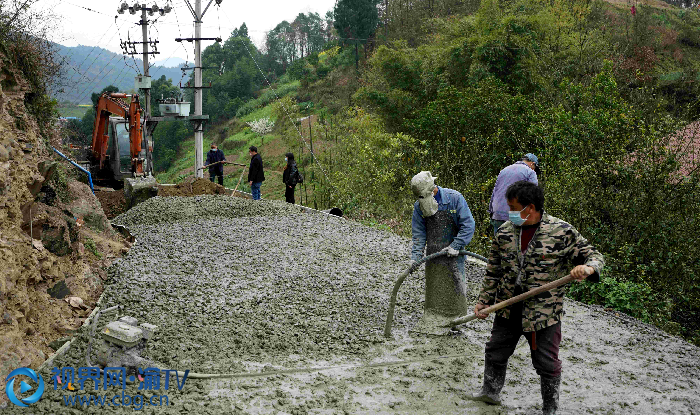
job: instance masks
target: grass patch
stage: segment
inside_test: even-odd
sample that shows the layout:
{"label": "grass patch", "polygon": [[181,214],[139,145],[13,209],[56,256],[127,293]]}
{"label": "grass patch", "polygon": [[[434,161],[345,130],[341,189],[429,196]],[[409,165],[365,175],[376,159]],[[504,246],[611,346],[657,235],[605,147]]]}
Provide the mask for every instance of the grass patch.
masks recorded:
{"label": "grass patch", "polygon": [[98,250],[95,241],[90,238],[86,238],[84,245],[87,250],[91,252],[94,256],[101,260],[102,257],[102,253]]}
{"label": "grass patch", "polygon": [[78,119],[82,119],[82,118],[89,108],[91,106],[61,106],[57,107],[58,112],[61,117],[75,117]]}

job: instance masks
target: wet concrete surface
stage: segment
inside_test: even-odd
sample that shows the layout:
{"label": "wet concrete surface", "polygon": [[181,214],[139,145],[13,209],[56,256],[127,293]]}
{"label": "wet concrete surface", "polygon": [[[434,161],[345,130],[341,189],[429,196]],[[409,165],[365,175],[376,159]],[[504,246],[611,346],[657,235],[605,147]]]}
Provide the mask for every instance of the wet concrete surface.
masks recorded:
{"label": "wet concrete surface", "polygon": [[[125,395],[168,395],[169,405],[141,407],[145,413],[322,414],[351,413],[540,414],[539,379],[533,370],[524,338],[510,362],[501,408],[465,399],[482,383],[483,347],[489,335],[491,320],[471,322],[458,333],[441,337],[428,337],[408,332],[422,315],[424,288],[423,269],[408,277],[399,292],[393,340],[381,337],[391,289],[397,276],[408,267],[410,240],[333,216],[302,213],[283,203],[213,196],[186,198],[152,198],[114,220],[129,227],[138,240],[126,257],[113,264],[102,306],[123,305],[126,313],[161,328],[144,352],[162,368],[205,373],[272,373],[285,369],[334,366],[326,370],[233,379],[188,379],[183,390],[138,391],[138,382],[127,385]],[[636,320],[567,300],[561,352],[564,367],[560,413],[687,414],[700,413],[700,349]],[[80,413],[133,412],[134,408],[86,406],[68,409],[63,403],[63,395],[114,394],[122,390],[54,391],[49,372],[42,373],[47,389],[41,400],[27,409],[5,407],[8,413]],[[66,354],[55,360],[55,366],[84,366],[88,332],[82,329]],[[475,303],[484,267],[467,263],[467,291],[469,304]],[[353,366],[407,360],[414,363],[391,366],[359,368]]]}

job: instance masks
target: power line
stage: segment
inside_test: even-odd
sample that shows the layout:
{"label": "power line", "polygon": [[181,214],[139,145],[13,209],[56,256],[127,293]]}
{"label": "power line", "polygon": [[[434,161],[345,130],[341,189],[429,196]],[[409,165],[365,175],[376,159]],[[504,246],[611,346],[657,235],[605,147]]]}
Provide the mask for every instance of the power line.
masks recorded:
{"label": "power line", "polygon": [[[114,68],[112,68],[105,76],[95,83],[93,82],[88,83],[88,86],[81,91],[77,96],[81,96],[79,100],[78,101],[82,100],[86,95],[81,95],[84,94],[86,90],[87,91],[94,87],[93,83],[96,85],[100,83],[104,78],[106,75],[112,72]],[[97,75],[95,78],[99,77],[104,71],[111,63],[114,59],[116,57],[120,55],[114,54],[110,60]],[[88,92],[91,93],[92,91]]]}
{"label": "power line", "polygon": [[[83,79],[83,78],[87,79],[87,74],[88,72],[92,67],[95,63],[98,58],[108,49],[102,49],[102,50],[95,58],[89,66],[84,72],[83,76],[77,80],[77,81],[73,84],[77,86]],[[107,43],[109,44],[116,35],[118,33],[115,33],[110,39]],[[115,54],[114,55],[110,61],[114,59],[114,56],[119,56]],[[118,27],[117,31],[119,31],[120,27],[116,26]]]}
{"label": "power line", "polygon": [[[116,23],[116,18],[114,23],[113,21],[109,28],[104,31],[102,36],[95,45],[86,56],[82,62],[78,66],[78,68],[81,68],[82,66],[92,53],[98,46],[104,37],[109,31]],[[72,81],[73,77],[71,75],[71,80],[70,78],[69,82]],[[80,79],[79,77],[78,82]]]}
{"label": "power line", "polygon": [[74,4],[63,0],[62,2],[66,4],[72,5],[72,6],[81,8],[91,12],[97,13],[98,14],[107,16],[112,17],[112,16],[106,14],[90,8]]}

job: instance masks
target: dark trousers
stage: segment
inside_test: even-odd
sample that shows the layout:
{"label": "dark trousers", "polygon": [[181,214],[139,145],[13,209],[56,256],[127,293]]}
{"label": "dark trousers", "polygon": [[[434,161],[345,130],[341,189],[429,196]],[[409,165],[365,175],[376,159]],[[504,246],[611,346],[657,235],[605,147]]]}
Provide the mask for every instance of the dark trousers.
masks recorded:
{"label": "dark trousers", "polygon": [[295,199],[294,195],[295,187],[293,186],[291,187],[287,185],[285,185],[285,198],[287,203],[295,204]]}
{"label": "dark trousers", "polygon": [[560,376],[561,372],[561,362],[558,357],[559,347],[561,340],[561,322],[543,329],[534,332],[535,343],[533,345],[533,332],[523,332],[520,317],[518,313],[517,318],[510,320],[496,316],[489,340],[486,344],[485,356],[486,362],[496,367],[506,368],[509,358],[514,352],[520,337],[524,335],[530,346],[532,364],[538,375],[550,378]]}
{"label": "dark trousers", "polygon": [[213,182],[214,182],[215,178],[215,176],[218,177],[218,184],[223,186],[223,172],[219,173],[211,173],[210,171],[210,181]]}

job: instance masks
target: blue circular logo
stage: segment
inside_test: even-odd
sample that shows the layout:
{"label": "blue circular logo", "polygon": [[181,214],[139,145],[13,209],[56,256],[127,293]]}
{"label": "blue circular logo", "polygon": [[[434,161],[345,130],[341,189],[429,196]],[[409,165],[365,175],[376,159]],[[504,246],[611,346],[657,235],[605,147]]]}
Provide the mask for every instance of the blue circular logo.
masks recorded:
{"label": "blue circular logo", "polygon": [[[40,399],[44,392],[44,382],[41,376],[39,375],[33,370],[29,368],[24,367],[13,370],[7,377],[6,380],[7,382],[5,390],[7,396],[12,403],[21,407],[29,407],[26,405],[35,403]],[[15,396],[14,389],[15,376],[23,375],[28,377],[38,384],[36,391],[30,396],[26,398],[19,399]],[[20,392],[24,393],[34,389],[24,381],[22,381],[20,385]]]}

